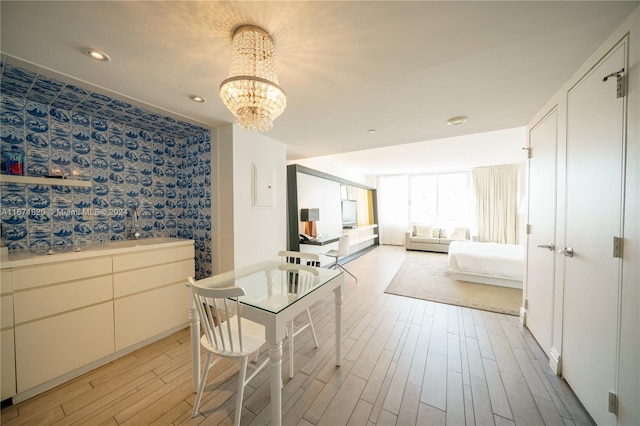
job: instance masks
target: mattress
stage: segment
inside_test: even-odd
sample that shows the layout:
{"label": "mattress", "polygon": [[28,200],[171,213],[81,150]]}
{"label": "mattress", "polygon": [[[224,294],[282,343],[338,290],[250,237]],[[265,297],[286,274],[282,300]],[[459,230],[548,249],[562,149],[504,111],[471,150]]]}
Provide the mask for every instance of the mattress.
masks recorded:
{"label": "mattress", "polygon": [[485,242],[452,241],[449,247],[448,258],[448,266],[451,271],[460,273],[475,274],[519,280],[523,280],[524,266],[524,246],[520,245],[491,243]]}

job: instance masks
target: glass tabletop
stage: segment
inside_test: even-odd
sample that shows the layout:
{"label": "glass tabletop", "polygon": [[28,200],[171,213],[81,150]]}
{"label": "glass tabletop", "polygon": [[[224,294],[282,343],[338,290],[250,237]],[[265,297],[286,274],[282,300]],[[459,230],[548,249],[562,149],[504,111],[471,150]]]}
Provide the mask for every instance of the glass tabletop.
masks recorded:
{"label": "glass tabletop", "polygon": [[199,286],[224,288],[234,286],[243,288],[246,294],[238,299],[242,304],[255,307],[271,313],[278,313],[302,298],[311,293],[341,273],[337,270],[293,264],[283,264],[278,260],[269,260],[232,271],[195,281]]}

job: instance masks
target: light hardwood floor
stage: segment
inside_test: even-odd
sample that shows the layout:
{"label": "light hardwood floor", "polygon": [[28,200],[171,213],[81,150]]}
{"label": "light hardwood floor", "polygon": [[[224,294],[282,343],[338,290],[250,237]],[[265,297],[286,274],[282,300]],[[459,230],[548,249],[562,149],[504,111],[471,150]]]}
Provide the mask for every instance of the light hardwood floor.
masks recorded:
{"label": "light hardwood floor", "polygon": [[[516,317],[385,294],[384,290],[404,260],[406,251],[399,247],[382,246],[345,265],[359,279],[357,283],[346,275],[343,312],[343,365],[337,368],[334,362],[333,297],[313,306],[312,313],[321,345],[315,349],[308,333],[302,333],[296,341],[295,365],[297,370],[293,379],[288,378],[286,343],[283,370],[283,425],[589,425],[593,423],[566,383],[551,372],[546,357],[529,332],[520,328]],[[70,424],[121,425],[233,424],[237,363],[221,362],[210,374],[215,388],[204,394],[200,416],[191,419],[194,397],[191,380],[189,332],[183,330],[127,356],[101,367],[40,395],[1,411],[2,425],[65,425]],[[245,425],[269,424],[269,373],[267,368],[246,387],[242,420]]]}

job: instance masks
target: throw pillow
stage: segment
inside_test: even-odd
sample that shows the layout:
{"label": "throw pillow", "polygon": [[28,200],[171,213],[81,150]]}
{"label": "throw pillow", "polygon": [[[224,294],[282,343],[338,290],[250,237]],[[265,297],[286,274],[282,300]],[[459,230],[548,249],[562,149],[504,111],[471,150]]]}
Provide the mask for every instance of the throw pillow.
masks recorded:
{"label": "throw pillow", "polygon": [[464,227],[455,227],[451,233],[449,238],[452,240],[466,240],[467,238],[467,233],[469,229],[470,228]]}
{"label": "throw pillow", "polygon": [[415,231],[415,236],[431,238],[433,238],[433,230],[432,226],[419,225],[415,225],[414,227]]}

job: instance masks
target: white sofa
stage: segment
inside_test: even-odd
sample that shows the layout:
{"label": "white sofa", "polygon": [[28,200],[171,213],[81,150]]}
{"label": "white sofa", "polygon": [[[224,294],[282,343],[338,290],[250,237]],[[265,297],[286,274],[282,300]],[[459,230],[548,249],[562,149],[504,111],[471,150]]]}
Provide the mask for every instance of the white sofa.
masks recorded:
{"label": "white sofa", "polygon": [[469,228],[464,227],[448,229],[435,226],[423,225],[414,225],[411,230],[405,231],[405,250],[416,250],[448,253],[449,246],[450,242],[456,240],[471,241]]}

